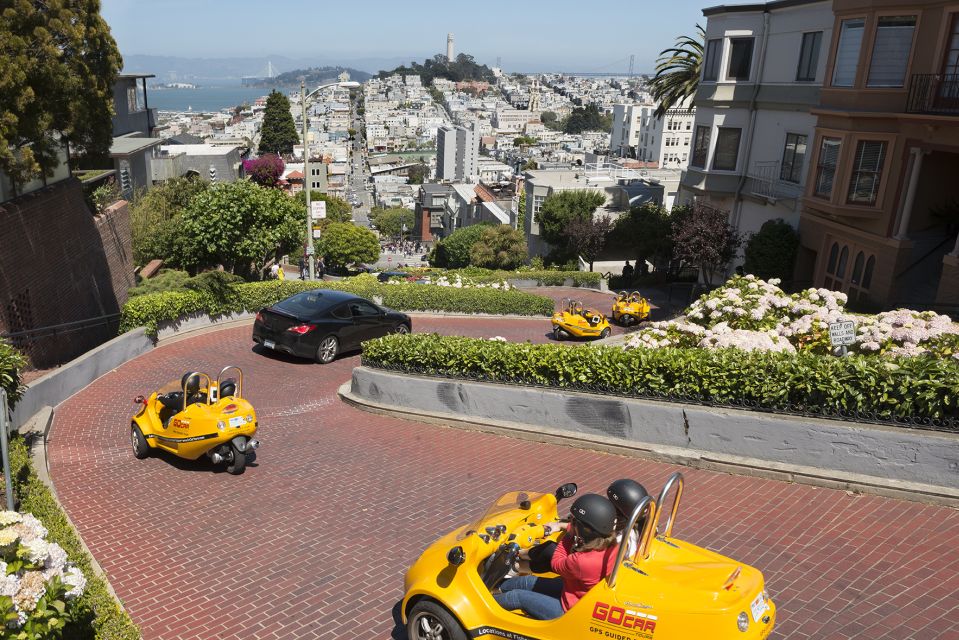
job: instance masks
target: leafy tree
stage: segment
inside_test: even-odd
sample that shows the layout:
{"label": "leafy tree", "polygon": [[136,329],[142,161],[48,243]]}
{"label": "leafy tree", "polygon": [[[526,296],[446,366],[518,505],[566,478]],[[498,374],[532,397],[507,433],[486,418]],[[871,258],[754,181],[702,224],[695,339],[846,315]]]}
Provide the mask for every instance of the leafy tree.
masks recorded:
{"label": "leafy tree", "polygon": [[537,162],[531,158],[522,166],[522,170],[524,171],[537,170],[538,166]]}
{"label": "leafy tree", "polygon": [[201,270],[222,265],[228,272],[246,276],[260,270],[270,257],[300,245],[303,241],[306,216],[305,209],[284,192],[262,187],[250,181],[216,184],[193,199],[181,218],[185,253],[179,260],[193,270]]}
{"label": "leafy tree", "polygon": [[704,50],[705,30],[697,24],[698,39],[688,36],[677,37],[675,46],[662,51],[656,65],[656,74],[649,83],[653,98],[660,103],[655,112],[656,117],[663,117],[669,109],[695,94],[699,83]]}
{"label": "leafy tree", "polygon": [[587,106],[574,108],[569,117],[564,120],[564,131],[567,133],[577,135],[585,131],[602,131],[611,130],[612,122],[611,117],[605,115],[600,113],[597,105],[591,103]]}
{"label": "leafy tree", "polygon": [[512,270],[524,263],[528,258],[528,249],[524,233],[507,225],[498,225],[485,228],[478,241],[473,244],[470,250],[470,265],[495,269]]}
{"label": "leafy tree", "polygon": [[554,193],[545,199],[536,215],[536,221],[540,226],[540,235],[549,244],[559,248],[567,246],[566,228],[572,219],[591,219],[595,210],[605,202],[605,196],[602,192],[586,190],[573,190]]}
{"label": "leafy tree", "polygon": [[374,224],[382,236],[389,237],[397,237],[402,234],[404,225],[407,231],[412,231],[414,223],[414,212],[406,208],[398,207],[386,209],[379,208],[373,209],[370,213],[369,218],[372,224]]}
{"label": "leafy tree", "polygon": [[409,184],[422,184],[428,178],[429,168],[426,164],[421,163],[409,167],[408,172],[408,180]]}
{"label": "leafy tree", "polygon": [[162,259],[167,266],[181,268],[185,266],[181,259],[185,254],[181,217],[194,198],[208,189],[211,184],[198,178],[178,177],[155,186],[148,191],[136,194],[129,207],[131,226],[133,255],[135,264],[144,265],[154,259]]}
{"label": "leafy tree", "polygon": [[534,137],[524,135],[514,138],[513,142],[514,146],[519,147],[534,145],[538,142],[538,139]]}
{"label": "leafy tree", "polygon": [[290,103],[286,96],[273,89],[267,98],[261,132],[261,138],[258,150],[259,155],[273,154],[277,155],[286,154],[291,154],[294,146],[300,142],[299,138],[291,111]]}
{"label": "leafy tree", "polygon": [[456,230],[449,236],[437,242],[430,258],[431,265],[444,268],[461,268],[470,265],[470,253],[473,245],[481,239],[484,232],[491,225],[488,223],[483,223],[464,227]]}
{"label": "leafy tree", "polygon": [[744,271],[755,275],[763,279],[778,278],[786,280],[791,279],[796,256],[799,244],[799,237],[793,227],[781,219],[766,221],[759,231],[750,237],[744,249]]}
{"label": "leafy tree", "polygon": [[663,206],[650,202],[630,208],[629,212],[619,217],[615,222],[609,238],[609,246],[627,250],[638,259],[646,259],[655,264],[667,261],[671,258],[673,249],[671,230],[673,220],[670,214]]}
{"label": "leafy tree", "polygon": [[742,239],[728,222],[728,212],[699,203],[695,203],[687,214],[680,217],[672,223],[672,233],[676,256],[681,259],[698,267],[707,283],[712,283],[715,274],[726,266],[735,256],[742,243]]}
{"label": "leafy tree", "polygon": [[522,231],[525,229],[526,209],[526,194],[525,189],[520,192],[518,199],[518,207],[516,223],[516,228]]}
{"label": "leafy tree", "polygon": [[370,230],[349,223],[337,222],[327,225],[317,244],[319,254],[325,256],[327,267],[344,269],[349,265],[355,263],[372,263],[378,260],[380,253],[380,247],[376,235]]}
{"label": "leafy tree", "polygon": [[552,123],[556,122],[558,117],[556,113],[552,111],[543,111],[540,116],[540,120],[544,125],[548,126]]}
{"label": "leafy tree", "polygon": [[456,82],[472,80],[495,82],[496,78],[491,69],[485,65],[478,64],[470,54],[461,53],[452,61],[448,61],[445,55],[437,54],[421,63],[411,62],[409,66],[402,65],[392,70],[379,72],[378,77],[383,78],[393,75],[420,75],[423,85],[430,85],[435,78],[442,78]]}
{"label": "leafy tree", "polygon": [[[327,216],[325,221],[318,221],[317,226],[322,226],[331,222],[352,222],[352,208],[347,201],[339,197],[323,193],[315,190],[310,191],[311,202],[322,201],[327,202],[326,211]],[[300,191],[295,196],[296,200],[305,211],[306,194],[305,191]]]}
{"label": "leafy tree", "polygon": [[86,0],[39,2],[5,0],[0,5],[0,51],[4,63],[0,66],[0,169],[11,179],[14,189],[39,176],[50,177],[59,164],[58,150],[64,142],[76,153],[90,155],[106,154],[112,142],[113,87],[122,60],[108,26],[101,16],[99,0]]}
{"label": "leafy tree", "polygon": [[599,255],[606,243],[612,224],[609,216],[603,216],[597,219],[591,216],[587,218],[573,217],[567,224],[564,231],[567,237],[570,250],[588,262],[592,272],[595,258]]}
{"label": "leafy tree", "polygon": [[277,187],[279,181],[282,177],[285,165],[282,159],[278,156],[274,154],[267,154],[254,159],[246,160],[243,164],[244,172],[248,175],[250,180],[261,186],[273,188]]}

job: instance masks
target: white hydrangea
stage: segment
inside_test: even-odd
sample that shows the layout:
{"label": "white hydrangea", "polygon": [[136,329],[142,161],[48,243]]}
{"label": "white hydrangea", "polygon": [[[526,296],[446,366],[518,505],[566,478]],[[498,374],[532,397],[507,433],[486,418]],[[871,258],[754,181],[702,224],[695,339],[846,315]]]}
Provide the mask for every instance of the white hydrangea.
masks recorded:
{"label": "white hydrangea", "polygon": [[4,527],[21,522],[23,518],[21,514],[14,511],[5,510],[0,512],[0,527]]}
{"label": "white hydrangea", "polygon": [[80,596],[84,592],[87,581],[83,573],[79,568],[72,566],[63,574],[63,582],[71,588],[65,593],[66,599],[72,599]]}
{"label": "white hydrangea", "polygon": [[35,564],[44,564],[49,554],[49,546],[47,542],[40,538],[23,542],[22,546],[26,551],[31,562]]}

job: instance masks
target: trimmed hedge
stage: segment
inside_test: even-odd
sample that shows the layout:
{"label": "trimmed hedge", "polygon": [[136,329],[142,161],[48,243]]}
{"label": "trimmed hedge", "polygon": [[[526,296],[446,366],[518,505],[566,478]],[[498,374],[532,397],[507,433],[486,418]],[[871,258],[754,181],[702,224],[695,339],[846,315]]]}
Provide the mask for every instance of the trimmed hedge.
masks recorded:
{"label": "trimmed hedge", "polygon": [[841,358],[802,354],[686,349],[623,349],[602,347],[519,344],[479,339],[419,334],[408,336],[390,336],[363,343],[363,364],[370,366],[418,373],[567,388],[598,392],[725,405],[740,405],[761,410],[840,415],[857,415],[871,420],[914,419],[945,421],[959,420],[959,362],[933,358],[880,359],[853,355]]}
{"label": "trimmed hedge", "polygon": [[24,389],[21,378],[21,371],[27,364],[26,357],[4,340],[0,338],[0,387],[6,391],[11,409],[20,398]]}
{"label": "trimmed hedge", "polygon": [[173,321],[190,314],[203,314],[214,316],[247,311],[254,312],[301,291],[319,288],[346,291],[369,299],[378,298],[384,306],[403,311],[429,311],[549,316],[553,313],[554,301],[548,298],[519,291],[508,291],[480,288],[459,288],[407,283],[393,284],[380,283],[373,276],[360,276],[336,282],[314,282],[294,280],[269,281],[231,285],[218,294],[208,291],[168,292],[138,296],[129,300],[123,307],[120,328],[121,333],[143,325],[149,334],[156,336],[160,322]]}
{"label": "trimmed hedge", "polygon": [[532,270],[492,270],[475,267],[468,267],[459,269],[417,268],[400,269],[408,272],[412,275],[428,275],[434,278],[443,275],[449,277],[460,276],[482,284],[507,280],[535,280],[539,286],[563,286],[567,279],[571,279],[573,287],[599,287],[603,275],[597,272],[575,271]]}
{"label": "trimmed hedge", "polygon": [[93,571],[91,558],[83,548],[79,538],[48,488],[37,476],[31,466],[27,444],[22,437],[13,437],[10,441],[11,475],[15,484],[15,492],[19,500],[19,511],[32,513],[48,530],[48,540],[59,544],[67,553],[68,557],[84,574],[87,580],[85,591],[69,609],[69,618],[61,636],[74,640],[137,640],[141,637],[137,627],[108,591],[107,583]]}

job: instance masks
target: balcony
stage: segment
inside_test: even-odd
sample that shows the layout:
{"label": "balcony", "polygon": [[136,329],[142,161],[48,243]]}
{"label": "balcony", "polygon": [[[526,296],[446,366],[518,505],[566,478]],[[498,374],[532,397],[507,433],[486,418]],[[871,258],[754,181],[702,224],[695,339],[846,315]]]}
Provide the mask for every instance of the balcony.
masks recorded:
{"label": "balcony", "polygon": [[747,172],[747,177],[744,192],[755,196],[765,198],[772,202],[780,200],[798,200],[803,191],[802,185],[786,181],[781,178],[781,163],[777,161],[754,162],[751,170]]}
{"label": "balcony", "polygon": [[959,74],[914,74],[910,79],[906,113],[914,113],[948,115],[959,115]]}

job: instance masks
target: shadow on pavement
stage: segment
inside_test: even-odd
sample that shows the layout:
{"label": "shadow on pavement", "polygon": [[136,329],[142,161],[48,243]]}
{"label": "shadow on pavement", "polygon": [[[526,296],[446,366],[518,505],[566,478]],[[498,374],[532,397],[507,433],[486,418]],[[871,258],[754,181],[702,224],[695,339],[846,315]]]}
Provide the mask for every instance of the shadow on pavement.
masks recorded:
{"label": "shadow on pavement", "polygon": [[394,622],[394,627],[389,638],[392,640],[408,640],[408,635],[402,621],[401,612],[402,600],[396,602],[391,612]]}

